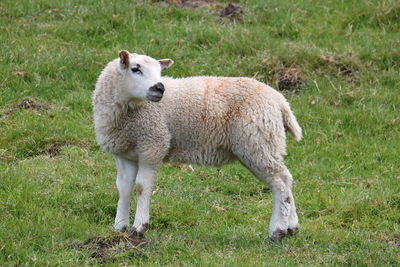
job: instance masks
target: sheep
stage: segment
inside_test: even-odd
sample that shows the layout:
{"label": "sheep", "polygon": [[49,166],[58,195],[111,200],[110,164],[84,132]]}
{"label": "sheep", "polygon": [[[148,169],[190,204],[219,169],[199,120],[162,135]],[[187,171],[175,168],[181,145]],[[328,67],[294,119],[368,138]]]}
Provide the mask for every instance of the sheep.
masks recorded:
{"label": "sheep", "polygon": [[129,223],[130,200],[134,182],[136,184],[137,204],[134,222],[130,232],[130,236],[143,236],[149,225],[150,199],[156,176],[163,161],[180,162],[207,165],[222,165],[237,159],[257,178],[269,186],[273,194],[273,206],[269,229],[269,234],[272,241],[279,242],[286,236],[294,235],[300,229],[292,190],[292,176],[282,160],[287,151],[285,130],[289,131],[298,142],[302,137],[302,131],[286,100],[283,95],[267,85],[252,78],[216,77],[209,76],[180,78],[161,77],[161,71],[169,67],[174,63],[171,59],[156,60],[148,56],[121,51],[119,57],[108,63],[98,78],[93,96],[94,127],[98,144],[106,152],[113,154],[116,160],[117,174],[116,184],[119,192],[119,197],[114,227],[121,231],[127,231]]}

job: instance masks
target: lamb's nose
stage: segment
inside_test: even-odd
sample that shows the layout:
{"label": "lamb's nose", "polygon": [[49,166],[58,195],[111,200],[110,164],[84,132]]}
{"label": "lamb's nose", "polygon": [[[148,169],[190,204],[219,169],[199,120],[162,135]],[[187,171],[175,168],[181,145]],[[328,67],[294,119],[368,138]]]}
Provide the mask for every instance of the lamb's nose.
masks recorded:
{"label": "lamb's nose", "polygon": [[156,90],[162,93],[166,90],[165,89],[164,85],[160,82],[156,84],[155,83],[154,87]]}

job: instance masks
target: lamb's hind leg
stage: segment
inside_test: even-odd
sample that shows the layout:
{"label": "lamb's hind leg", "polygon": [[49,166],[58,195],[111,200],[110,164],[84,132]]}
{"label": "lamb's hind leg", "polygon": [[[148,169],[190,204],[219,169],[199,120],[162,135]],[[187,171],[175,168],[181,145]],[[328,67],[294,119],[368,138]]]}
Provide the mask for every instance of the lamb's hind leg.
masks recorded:
{"label": "lamb's hind leg", "polygon": [[270,237],[272,241],[279,242],[286,236],[289,234],[290,216],[292,208],[293,197],[290,189],[285,182],[288,172],[284,165],[274,169],[266,175],[256,175],[259,179],[267,183],[270,187],[273,193],[273,207],[272,214],[269,227]]}
{"label": "lamb's hind leg", "polygon": [[[265,183],[271,188],[273,195],[273,206],[269,229],[270,237],[272,241],[279,242],[290,233],[290,227],[294,226],[298,227],[297,216],[296,214],[296,218],[290,216],[292,207],[294,207],[294,200],[292,195],[290,186],[291,186],[291,176],[285,165],[279,161],[265,155],[263,156],[258,153],[252,153],[248,151],[238,150],[234,152],[234,153],[243,164],[260,180]],[[293,220],[293,226],[291,220]]]}
{"label": "lamb's hind leg", "polygon": [[130,161],[116,155],[116,163],[118,171],[116,184],[119,192],[119,197],[117,210],[114,227],[116,229],[123,232],[129,227],[129,216],[131,196],[132,189],[133,185],[137,172],[137,163]]}
{"label": "lamb's hind leg", "polygon": [[287,173],[285,176],[286,178],[284,182],[288,188],[289,192],[290,202],[291,205],[289,217],[288,234],[291,235],[295,235],[299,230],[299,223],[298,216],[296,210],[295,201],[292,192],[292,184],[293,180],[292,176],[288,170],[287,169]]}

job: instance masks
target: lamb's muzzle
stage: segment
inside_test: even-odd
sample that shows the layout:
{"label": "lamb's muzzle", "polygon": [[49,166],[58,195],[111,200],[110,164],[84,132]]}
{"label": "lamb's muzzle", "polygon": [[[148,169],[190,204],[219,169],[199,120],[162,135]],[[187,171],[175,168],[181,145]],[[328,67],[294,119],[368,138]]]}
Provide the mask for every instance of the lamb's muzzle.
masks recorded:
{"label": "lamb's muzzle", "polygon": [[154,102],[158,102],[162,99],[165,88],[163,84],[159,82],[159,83],[156,84],[149,88],[149,90],[147,94],[147,99]]}

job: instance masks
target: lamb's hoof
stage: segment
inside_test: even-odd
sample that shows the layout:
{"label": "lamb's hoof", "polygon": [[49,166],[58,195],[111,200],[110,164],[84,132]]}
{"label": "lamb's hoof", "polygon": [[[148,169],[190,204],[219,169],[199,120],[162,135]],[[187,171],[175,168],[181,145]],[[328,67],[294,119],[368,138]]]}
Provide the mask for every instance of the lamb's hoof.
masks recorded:
{"label": "lamb's hoof", "polygon": [[133,238],[137,237],[141,238],[143,237],[143,233],[141,233],[134,227],[133,226],[130,232],[129,237]]}
{"label": "lamb's hoof", "polygon": [[114,225],[114,229],[121,232],[127,232],[128,226],[129,225],[125,225],[119,224],[118,225]]}
{"label": "lamb's hoof", "polygon": [[277,243],[281,243],[282,239],[288,235],[288,231],[287,230],[283,230],[279,229],[275,231],[274,231],[270,238],[271,241]]}
{"label": "lamb's hoof", "polygon": [[292,236],[296,235],[299,231],[299,227],[297,227],[290,229],[289,227],[288,232],[288,236]]}
{"label": "lamb's hoof", "polygon": [[139,231],[136,227],[132,227],[131,231],[130,232],[129,237],[134,238],[134,237],[139,238],[143,238],[146,231],[147,231],[148,227],[148,223],[147,223],[143,224],[143,225]]}

